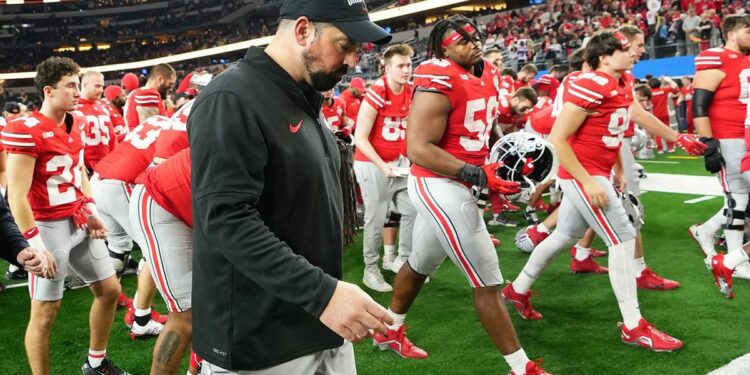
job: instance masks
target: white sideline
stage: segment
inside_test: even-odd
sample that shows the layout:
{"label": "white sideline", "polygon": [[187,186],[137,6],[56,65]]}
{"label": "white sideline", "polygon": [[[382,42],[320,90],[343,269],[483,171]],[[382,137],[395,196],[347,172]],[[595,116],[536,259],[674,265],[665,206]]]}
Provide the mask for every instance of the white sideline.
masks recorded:
{"label": "white sideline", "polygon": [[750,374],[750,353],[747,354],[735,359],[726,365],[720,368],[710,372],[708,375],[746,375]]}
{"label": "white sideline", "polygon": [[723,196],[724,194],[716,176],[697,176],[674,174],[650,173],[646,170],[647,178],[640,182],[641,189],[649,191],[671,193],[689,194],[703,196]]}

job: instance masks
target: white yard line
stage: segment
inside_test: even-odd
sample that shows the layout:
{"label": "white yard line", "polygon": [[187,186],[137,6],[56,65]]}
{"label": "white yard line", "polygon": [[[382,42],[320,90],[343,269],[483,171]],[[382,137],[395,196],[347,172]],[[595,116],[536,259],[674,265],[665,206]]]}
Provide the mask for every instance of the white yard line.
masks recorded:
{"label": "white yard line", "polygon": [[709,373],[708,375],[746,375],[750,374],[750,353],[748,353],[738,358],[737,358],[726,365]]}
{"label": "white yard line", "polygon": [[716,198],[716,196],[703,196],[701,197],[684,201],[684,203],[689,204],[693,204],[709,200]]}
{"label": "white yard line", "polygon": [[724,196],[723,192],[717,178],[713,176],[696,176],[675,174],[647,173],[647,178],[640,182],[641,189],[649,191],[671,193],[688,194],[702,196]]}

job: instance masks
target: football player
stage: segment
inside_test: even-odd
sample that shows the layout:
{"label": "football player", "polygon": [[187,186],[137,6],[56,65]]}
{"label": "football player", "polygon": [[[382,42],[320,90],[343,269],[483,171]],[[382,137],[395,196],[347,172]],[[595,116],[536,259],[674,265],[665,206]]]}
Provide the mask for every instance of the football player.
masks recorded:
{"label": "football player", "polygon": [[[95,167],[91,182],[94,198],[99,201],[102,218],[110,230],[108,245],[110,258],[116,270],[121,271],[132,250],[133,229],[130,225],[130,219],[128,215],[133,183],[136,177],[146,169],[153,161],[157,140],[163,130],[171,126],[170,118],[158,115],[150,118],[130,132],[125,139],[116,149],[101,160]],[[138,290],[133,300],[133,306],[129,306],[125,318],[126,325],[130,326],[130,335],[132,339],[157,336],[162,329],[165,318],[151,309],[151,303],[155,289],[154,281],[148,269],[142,269],[138,277]]]}
{"label": "football player", "polygon": [[176,72],[169,64],[159,64],[152,67],[146,83],[144,87],[137,88],[128,94],[126,104],[124,108],[125,120],[128,130],[132,130],[148,118],[155,115],[166,115],[166,109],[163,102],[169,90],[176,84]]}
{"label": "football player", "polygon": [[346,117],[345,108],[345,103],[338,97],[334,96],[334,89],[324,92],[324,100],[321,109],[323,115],[330,129],[335,133],[340,133],[342,138],[348,138],[351,134],[351,129],[348,125],[348,121]]}
{"label": "football player", "polygon": [[356,122],[362,98],[366,91],[365,82],[361,77],[355,77],[350,81],[348,89],[342,92],[338,97],[343,101],[345,108],[345,115],[348,122],[347,126],[351,128],[352,133],[356,127]]}
{"label": "football player", "polygon": [[365,94],[357,117],[355,135],[354,171],[361,190],[365,210],[364,215],[363,248],[365,267],[363,278],[364,285],[379,292],[388,292],[393,289],[384,279],[377,265],[381,245],[383,241],[382,232],[389,204],[395,201],[394,210],[401,214],[398,254],[386,254],[383,260],[384,268],[399,269],[409,256],[412,245],[412,230],[414,223],[415,211],[408,196],[406,177],[408,173],[409,162],[404,155],[407,119],[412,96],[412,90],[408,82],[412,72],[411,59],[414,52],[409,45],[397,44],[387,48],[383,53],[385,74],[371,85]]}
{"label": "football player", "polygon": [[115,304],[121,290],[103,240],[108,230],[96,212],[96,206],[90,196],[88,180],[83,158],[85,119],[74,112],[80,95],[77,64],[68,58],[50,57],[37,66],[35,84],[44,98],[41,109],[27,117],[10,122],[3,133],[3,143],[9,153],[8,163],[9,201],[15,220],[32,247],[51,250],[58,266],[58,275],[52,279],[45,279],[29,274],[29,286],[31,301],[31,312],[25,338],[25,345],[32,373],[45,374],[49,372],[50,333],[61,304],[64,278],[70,269],[80,276],[90,287],[94,297],[89,318],[90,328],[90,346],[88,356],[82,367],[83,374],[125,374],[106,357],[106,347],[115,311]]}
{"label": "football player", "polygon": [[[192,312],[191,308],[193,239],[192,232],[193,219],[190,183],[190,151],[186,148],[156,167],[146,170],[138,179],[139,184],[135,186],[129,208],[131,224],[134,231],[134,238],[142,249],[152,274],[157,282],[157,287],[169,310],[169,318],[154,347],[151,373],[176,374],[191,343],[192,331]],[[191,356],[191,370],[195,371],[198,360]]]}
{"label": "football player", "polygon": [[111,85],[104,88],[104,93],[105,103],[107,106],[112,122],[114,133],[114,137],[117,144],[123,141],[128,129],[125,123],[125,121],[122,115],[122,109],[125,103],[124,90],[119,86]]}
{"label": "football player", "polygon": [[[676,83],[668,77],[664,77],[663,79],[655,78],[650,79],[648,83],[652,92],[652,112],[661,122],[668,126],[670,123],[669,102],[672,101],[673,95],[679,92],[679,89]],[[662,154],[664,151],[664,146],[661,137],[654,137],[657,145],[657,153]],[[674,153],[674,142],[666,141],[666,152]]]}
{"label": "football player", "polygon": [[[713,263],[710,259],[716,255],[713,242],[713,234],[723,227],[727,248],[731,251],[742,247],[745,216],[750,190],[750,183],[741,176],[743,157],[746,153],[745,134],[745,121],[747,109],[750,68],[750,15],[743,14],[725,17],[722,24],[722,30],[727,42],[723,48],[713,48],[702,52],[695,58],[696,74],[693,83],[693,121],[698,135],[718,141],[718,151],[706,156],[706,168],[713,172],[719,172],[718,176],[725,195],[724,207],[704,223],[690,227],[690,234],[698,242],[706,257],[705,263],[710,267]],[[746,264],[735,270],[735,277],[750,278],[750,269]]]}
{"label": "football player", "polygon": [[94,166],[116,146],[116,139],[114,132],[113,122],[111,118],[109,108],[105,103],[101,101],[101,96],[104,90],[104,79],[101,73],[94,71],[88,71],[81,76],[81,96],[79,99],[77,109],[82,113],[86,120],[84,155],[85,166],[90,174],[93,170]]}
{"label": "football player", "polygon": [[471,286],[477,313],[484,328],[515,374],[548,374],[528,358],[517,339],[512,323],[499,293],[503,279],[499,269],[497,254],[491,241],[472,191],[472,186],[486,187],[504,194],[511,194],[520,191],[518,183],[505,181],[497,177],[498,164],[484,165],[489,153],[488,140],[497,111],[497,68],[481,56],[481,35],[469,20],[461,16],[453,16],[436,22],[428,41],[428,55],[431,59],[421,64],[415,71],[415,91],[407,131],[407,151],[413,164],[409,178],[409,195],[418,211],[414,232],[413,251],[397,275],[389,312],[395,321],[385,334],[375,334],[373,342],[383,350],[390,349],[407,358],[427,358],[427,352],[413,345],[405,335],[404,319],[425,280],[448,256],[465,275]]}
{"label": "football player", "polygon": [[633,101],[633,81],[622,74],[633,67],[635,53],[626,37],[618,32],[604,31],[593,35],[586,48],[586,61],[594,71],[579,75],[577,79],[566,86],[563,95],[564,105],[552,129],[550,140],[556,148],[561,167],[557,175],[564,195],[558,213],[558,225],[554,232],[536,247],[529,260],[515,280],[501,291],[523,317],[529,319],[542,319],[541,314],[533,310],[530,301],[530,288],[543,271],[559,252],[571,246],[591,226],[609,247],[609,276],[623,319],[621,339],[625,343],[642,346],[657,351],[673,351],[682,347],[682,342],[658,330],[641,316],[638,304],[634,258],[636,233],[610,180],[611,173],[617,159],[623,132],[628,128],[628,113]]}
{"label": "football player", "polygon": [[517,78],[514,84],[515,91],[523,87],[531,87],[531,82],[534,78],[538,72],[538,68],[533,64],[530,63],[525,65],[519,70],[517,74]]}

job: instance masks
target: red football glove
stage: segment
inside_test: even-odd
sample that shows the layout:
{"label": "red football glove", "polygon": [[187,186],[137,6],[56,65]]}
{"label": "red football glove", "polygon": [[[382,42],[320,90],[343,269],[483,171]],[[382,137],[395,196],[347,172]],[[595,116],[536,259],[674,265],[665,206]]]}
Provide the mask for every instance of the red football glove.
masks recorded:
{"label": "red football glove", "polygon": [[497,169],[503,165],[500,162],[481,166],[481,168],[486,175],[486,182],[489,189],[505,195],[514,194],[520,192],[521,188],[519,182],[506,181],[497,176]]}
{"label": "red football glove", "polygon": [[677,145],[679,146],[691,155],[696,156],[702,156],[707,148],[707,145],[698,140],[698,136],[690,134],[678,134],[676,141]]}

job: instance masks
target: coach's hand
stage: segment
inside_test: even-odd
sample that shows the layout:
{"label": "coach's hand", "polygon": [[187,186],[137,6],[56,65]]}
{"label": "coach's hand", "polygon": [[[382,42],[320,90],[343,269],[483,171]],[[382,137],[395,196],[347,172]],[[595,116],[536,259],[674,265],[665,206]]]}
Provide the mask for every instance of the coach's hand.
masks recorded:
{"label": "coach's hand", "polygon": [[602,186],[592,179],[590,182],[583,184],[583,187],[587,197],[588,197],[590,204],[601,209],[606,209],[608,205],[608,198],[606,192]]}
{"label": "coach's hand", "polygon": [[47,278],[54,278],[57,273],[57,265],[53,256],[48,250],[39,250],[30,246],[20,252],[17,257],[17,262],[24,267],[25,270],[40,277]]}
{"label": "coach's hand", "polygon": [[88,234],[91,239],[106,239],[108,234],[108,230],[105,224],[101,218],[97,215],[88,216],[87,223]]}
{"label": "coach's hand", "polygon": [[348,341],[355,343],[371,336],[373,330],[385,334],[387,329],[386,324],[393,324],[393,320],[384,308],[377,303],[356,285],[342,281],[338,281],[336,288],[327,306],[320,317],[320,321],[336,333]]}

